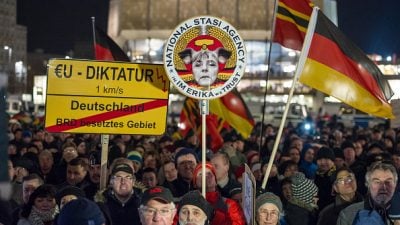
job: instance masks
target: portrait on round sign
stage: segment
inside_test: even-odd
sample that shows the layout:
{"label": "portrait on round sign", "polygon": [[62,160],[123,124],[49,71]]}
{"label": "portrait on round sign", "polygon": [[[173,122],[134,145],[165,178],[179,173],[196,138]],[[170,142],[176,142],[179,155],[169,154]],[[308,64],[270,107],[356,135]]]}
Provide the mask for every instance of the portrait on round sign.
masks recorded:
{"label": "portrait on round sign", "polygon": [[[181,61],[176,62],[176,70],[181,79],[191,87],[203,90],[213,89],[224,85],[225,82],[232,76],[235,66],[236,54],[234,50],[234,45],[227,35],[220,31],[218,31],[218,28],[206,26],[197,26],[188,31],[188,35],[183,35],[181,39],[182,44],[177,46],[175,50],[179,57],[175,58]],[[192,36],[197,33],[198,35]]]}

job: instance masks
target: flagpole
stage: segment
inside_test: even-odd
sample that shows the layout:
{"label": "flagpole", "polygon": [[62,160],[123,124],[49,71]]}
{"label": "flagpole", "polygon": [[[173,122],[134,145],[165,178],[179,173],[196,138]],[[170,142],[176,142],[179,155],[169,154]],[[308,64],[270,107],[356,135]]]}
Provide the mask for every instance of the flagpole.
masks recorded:
{"label": "flagpole", "polygon": [[275,31],[275,25],[276,17],[278,6],[277,2],[280,0],[275,0],[274,3],[274,9],[271,33],[270,34],[270,42],[269,47],[267,64],[268,68],[266,78],[266,86],[263,98],[263,104],[262,111],[263,109],[261,123],[260,136],[259,149],[258,147],[259,153],[260,154],[261,153],[262,143],[263,138],[264,134],[263,130],[264,130],[265,111],[266,105],[266,99],[268,91],[268,83],[270,72],[271,65],[271,61],[272,43]]}
{"label": "flagpole", "polygon": [[[101,134],[101,147],[102,145],[101,152],[101,161],[100,186],[100,190],[104,189],[106,187],[107,181],[107,166],[108,156],[109,138],[109,134]],[[93,41],[94,53],[94,57],[96,60],[96,40],[95,21],[95,17],[91,17],[92,23]]]}
{"label": "flagpole", "polygon": [[302,72],[308,53],[310,46],[311,41],[314,33],[319,8],[314,6],[311,16],[304,42],[300,56],[299,61],[296,67],[296,71],[293,80],[292,84],[286,104],[285,108],[277,135],[275,141],[266,172],[263,181],[262,185],[262,189],[265,189],[267,184],[268,179],[275,157],[279,144],[283,131],[283,130],[289,109],[291,101],[293,96],[294,90],[300,75]]}
{"label": "flagpole", "polygon": [[95,17],[91,17],[92,23],[93,40],[94,52],[95,57],[96,55],[96,39],[95,24]]}

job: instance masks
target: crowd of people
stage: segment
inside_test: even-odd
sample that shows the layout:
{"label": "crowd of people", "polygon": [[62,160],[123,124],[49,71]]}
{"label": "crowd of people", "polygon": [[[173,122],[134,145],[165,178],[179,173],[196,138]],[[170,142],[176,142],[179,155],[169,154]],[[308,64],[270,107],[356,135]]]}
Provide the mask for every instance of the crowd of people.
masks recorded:
{"label": "crowd of people", "polygon": [[[133,134],[110,135],[107,166],[107,186],[100,189],[101,160],[102,148],[99,134],[50,133],[38,126],[13,119],[9,123],[8,166],[13,192],[10,200],[2,200],[0,206],[0,224],[27,225],[149,225],[153,224],[174,225],[249,225],[254,218],[256,224],[308,225],[400,224],[400,198],[398,174],[400,170],[400,129],[393,129],[388,126],[380,126],[372,128],[344,127],[332,122],[319,123],[314,135],[303,135],[290,127],[286,127],[271,169],[265,190],[261,186],[276,137],[276,126],[257,124],[249,137],[244,138],[232,129],[223,130],[224,145],[217,151],[207,150],[206,183],[202,184],[201,148],[197,132],[193,131],[182,137],[177,129],[171,126],[163,136],[156,136]],[[246,163],[256,179],[255,213],[252,218],[245,218],[242,200],[242,185]],[[206,185],[206,197],[201,196],[202,185]]]}

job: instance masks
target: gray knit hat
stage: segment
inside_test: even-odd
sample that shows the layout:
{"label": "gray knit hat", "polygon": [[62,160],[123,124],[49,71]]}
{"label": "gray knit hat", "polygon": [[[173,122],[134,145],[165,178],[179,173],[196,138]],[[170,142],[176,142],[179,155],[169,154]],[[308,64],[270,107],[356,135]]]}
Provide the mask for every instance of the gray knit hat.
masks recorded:
{"label": "gray knit hat", "polygon": [[313,203],[313,197],[317,194],[318,190],[318,188],[314,183],[312,180],[306,178],[304,174],[300,172],[294,174],[291,178],[292,182],[291,186],[292,188],[292,194],[293,198],[309,204]]}
{"label": "gray knit hat", "polygon": [[256,210],[257,210],[263,205],[266,203],[270,203],[275,205],[279,210],[279,212],[282,212],[282,203],[279,197],[276,195],[270,192],[267,192],[257,197],[256,202]]}

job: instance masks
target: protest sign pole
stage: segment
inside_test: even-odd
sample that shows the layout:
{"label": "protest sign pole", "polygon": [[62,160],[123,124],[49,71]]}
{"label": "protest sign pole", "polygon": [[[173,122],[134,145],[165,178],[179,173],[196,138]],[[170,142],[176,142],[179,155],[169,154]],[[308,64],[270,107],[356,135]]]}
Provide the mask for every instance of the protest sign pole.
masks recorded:
{"label": "protest sign pole", "polygon": [[109,139],[109,135],[107,134],[102,134],[101,137],[101,147],[102,145],[101,154],[101,169],[100,186],[100,190],[102,190],[106,187],[107,177],[108,176],[107,171],[108,152]]}

